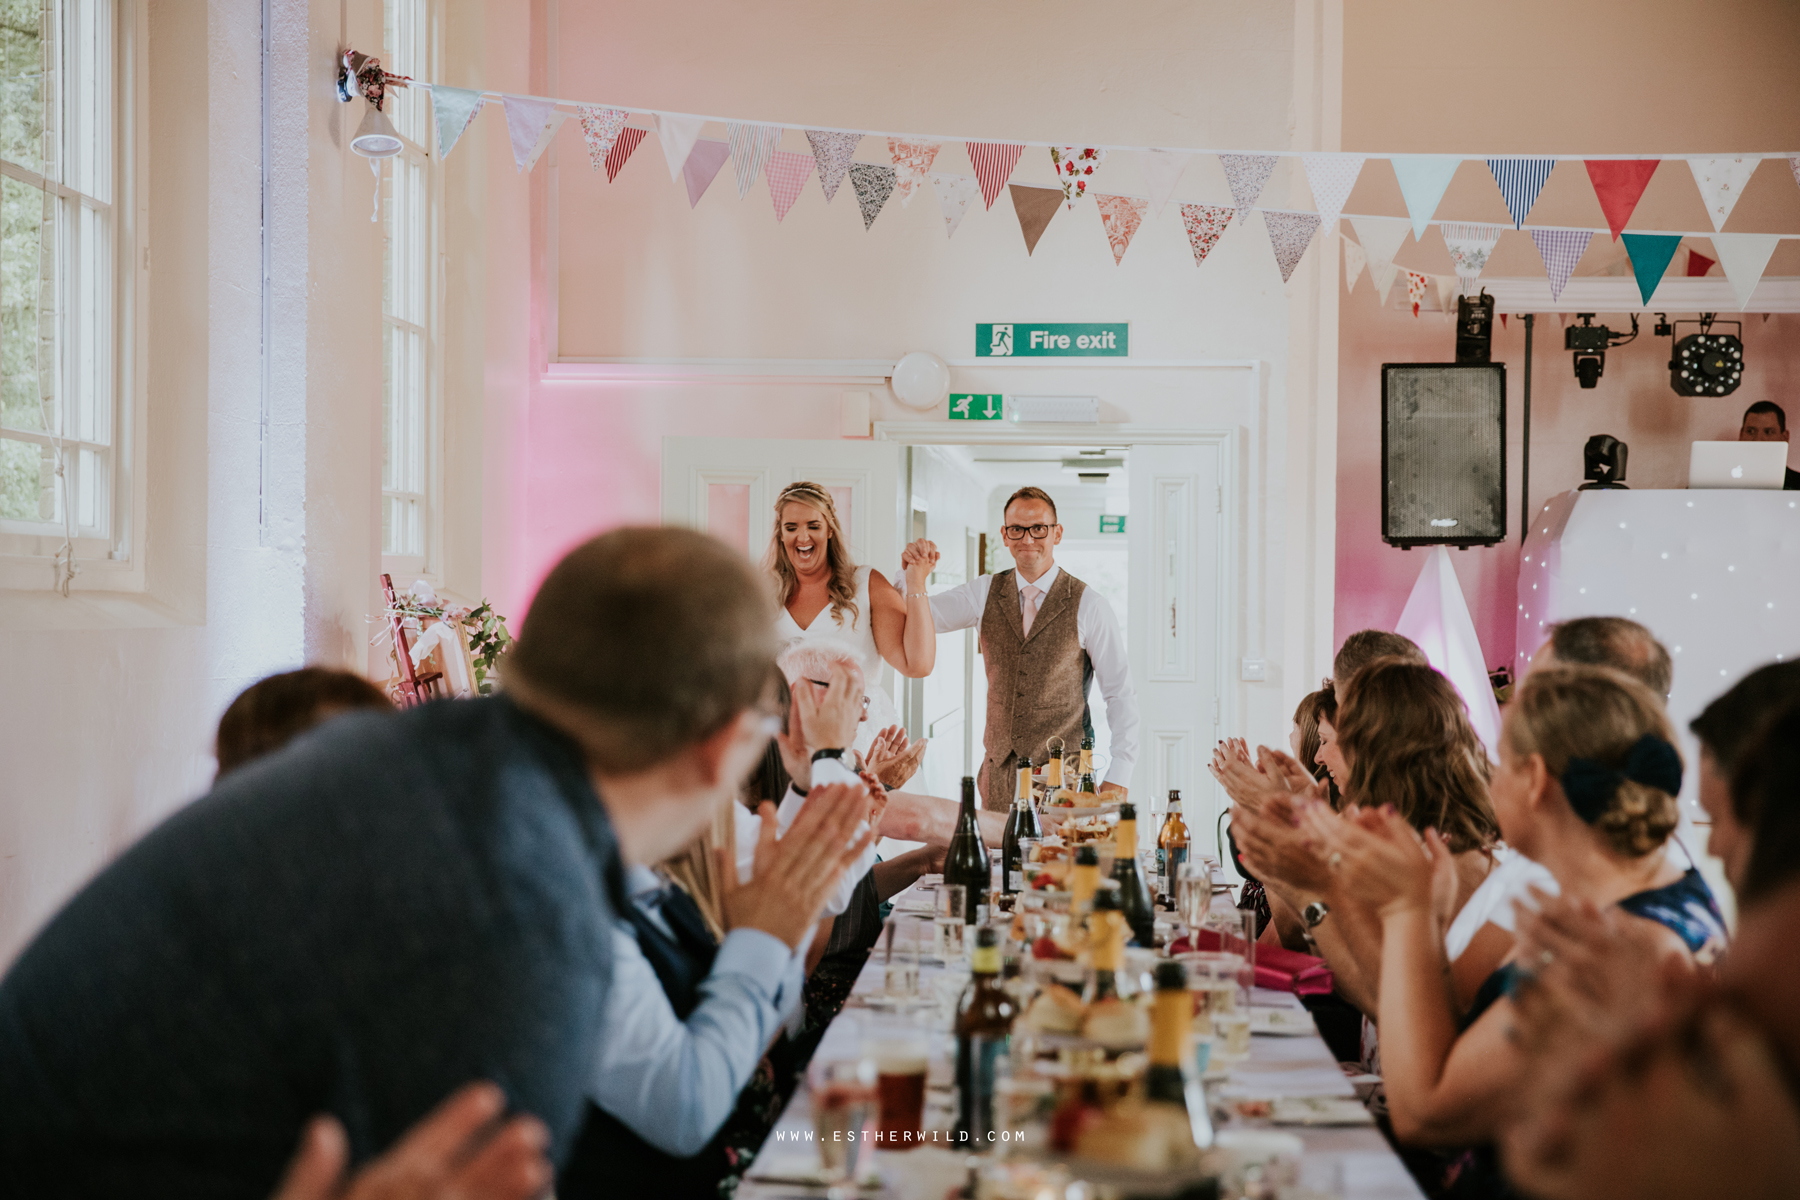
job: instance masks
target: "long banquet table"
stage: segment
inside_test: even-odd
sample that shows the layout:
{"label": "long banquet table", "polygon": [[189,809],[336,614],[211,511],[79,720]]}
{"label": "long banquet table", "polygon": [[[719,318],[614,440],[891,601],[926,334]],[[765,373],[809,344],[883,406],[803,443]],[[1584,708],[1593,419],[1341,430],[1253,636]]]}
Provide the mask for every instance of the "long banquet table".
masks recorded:
{"label": "long banquet table", "polygon": [[[948,1124],[945,1105],[954,1047],[943,1013],[900,1013],[868,1004],[885,990],[885,964],[879,946],[859,977],[849,1002],[825,1033],[814,1058],[820,1061],[856,1057],[870,1041],[927,1034],[932,1054],[926,1125]],[[1250,1058],[1231,1067],[1229,1078],[1215,1085],[1222,1096],[1353,1098],[1356,1091],[1315,1029],[1309,1035],[1253,1036]],[[1277,1128],[1302,1139],[1307,1171],[1314,1163],[1337,1162],[1342,1200],[1421,1200],[1421,1191],[1379,1131],[1372,1127],[1314,1128],[1232,1120],[1217,1128]],[[792,1200],[825,1195],[825,1189],[800,1183],[798,1178],[816,1159],[810,1098],[803,1083],[778,1122],[736,1195],[742,1200]],[[864,1150],[883,1180],[879,1189],[865,1187],[857,1195],[868,1200],[943,1200],[946,1190],[966,1179],[968,1155],[928,1145],[911,1151]],[[927,996],[937,989],[947,996],[956,986],[956,973],[925,961],[920,968],[919,991]],[[1252,997],[1253,1007],[1288,1008],[1305,1015],[1296,996],[1257,987]],[[895,907],[903,911],[909,898],[903,894]]]}

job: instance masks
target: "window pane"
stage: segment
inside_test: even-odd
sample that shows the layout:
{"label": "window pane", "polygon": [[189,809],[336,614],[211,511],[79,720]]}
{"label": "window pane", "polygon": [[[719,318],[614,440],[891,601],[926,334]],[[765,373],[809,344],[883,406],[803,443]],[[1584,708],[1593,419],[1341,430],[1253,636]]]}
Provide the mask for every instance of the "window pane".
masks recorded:
{"label": "window pane", "polygon": [[43,18],[42,0],[0,0],[0,157],[41,174],[43,170],[42,149],[45,110],[44,85],[44,59],[46,45],[40,25]]}
{"label": "window pane", "polygon": [[9,439],[0,439],[0,519],[37,522],[56,519],[53,460],[48,448]]}
{"label": "window pane", "polygon": [[[40,401],[40,386],[53,382],[55,357],[54,325],[42,326],[39,321],[40,297],[44,292],[40,250],[48,252],[54,264],[55,204],[46,205],[45,192],[9,178],[0,178],[0,425],[45,432],[44,406]],[[46,333],[51,340],[40,342]]]}
{"label": "window pane", "polygon": [[397,440],[395,436],[396,396],[395,328],[384,324],[383,335],[383,459],[382,488],[391,490],[396,486],[394,459]]}

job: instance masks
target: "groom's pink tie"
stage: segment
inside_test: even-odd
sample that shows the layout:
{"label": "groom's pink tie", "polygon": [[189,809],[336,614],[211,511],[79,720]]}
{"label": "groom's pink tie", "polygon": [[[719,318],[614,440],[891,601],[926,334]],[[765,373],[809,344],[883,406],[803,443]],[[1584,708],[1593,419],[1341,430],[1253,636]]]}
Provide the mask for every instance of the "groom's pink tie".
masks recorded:
{"label": "groom's pink tie", "polygon": [[1022,590],[1023,601],[1022,616],[1024,634],[1029,635],[1039,608],[1039,604],[1043,593],[1036,585],[1027,584]]}

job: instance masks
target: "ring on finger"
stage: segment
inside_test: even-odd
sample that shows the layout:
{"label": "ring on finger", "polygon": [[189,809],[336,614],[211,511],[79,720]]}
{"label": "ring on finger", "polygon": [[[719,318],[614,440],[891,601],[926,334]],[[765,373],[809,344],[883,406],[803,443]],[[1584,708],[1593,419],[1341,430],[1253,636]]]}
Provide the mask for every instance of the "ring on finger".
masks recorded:
{"label": "ring on finger", "polygon": [[1328,858],[1327,862],[1330,870],[1337,871],[1340,869],[1343,859],[1343,855],[1341,851],[1333,851]]}
{"label": "ring on finger", "polygon": [[1550,949],[1541,949],[1537,957],[1540,968],[1547,968],[1555,961],[1555,953]]}

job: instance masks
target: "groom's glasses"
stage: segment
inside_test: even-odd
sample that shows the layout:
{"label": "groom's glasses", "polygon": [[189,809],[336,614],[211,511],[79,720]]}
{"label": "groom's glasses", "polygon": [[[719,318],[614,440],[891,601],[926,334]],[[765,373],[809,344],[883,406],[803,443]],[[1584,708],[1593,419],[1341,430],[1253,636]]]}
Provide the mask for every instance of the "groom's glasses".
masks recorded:
{"label": "groom's glasses", "polygon": [[1028,535],[1034,540],[1042,540],[1047,537],[1052,527],[1046,524],[1036,524],[1031,526],[1015,525],[1009,525],[1003,526],[1002,531],[1006,539],[1012,541],[1021,541]]}

